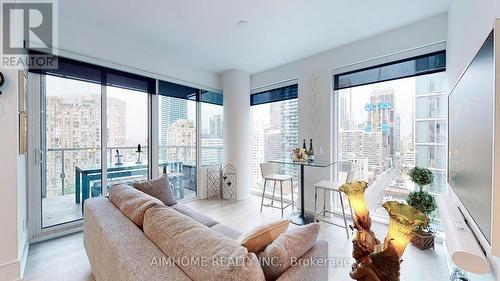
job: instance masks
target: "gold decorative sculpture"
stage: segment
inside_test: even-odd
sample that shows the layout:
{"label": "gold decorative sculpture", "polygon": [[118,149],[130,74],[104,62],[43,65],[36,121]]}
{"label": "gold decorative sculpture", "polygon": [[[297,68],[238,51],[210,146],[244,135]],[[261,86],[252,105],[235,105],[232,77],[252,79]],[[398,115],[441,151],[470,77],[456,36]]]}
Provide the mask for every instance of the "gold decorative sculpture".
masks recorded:
{"label": "gold decorative sculpture", "polygon": [[364,192],[369,185],[363,181],[353,181],[353,182],[345,184],[340,187],[340,191],[346,194],[350,202],[354,212],[353,224],[352,228],[357,231],[355,239],[353,241],[353,257],[356,261],[352,266],[350,277],[355,280],[362,281],[399,281],[401,258],[406,246],[413,236],[412,231],[415,227],[428,224],[427,217],[420,211],[408,205],[394,201],[390,201],[383,204],[389,215],[390,220],[388,233],[382,245],[371,229],[371,220],[368,211]]}
{"label": "gold decorative sculpture", "polygon": [[385,243],[391,242],[400,258],[402,256],[407,245],[410,241],[412,237],[412,233],[415,228],[419,226],[423,226],[428,224],[427,216],[413,207],[409,205],[393,201],[390,201],[383,204],[383,206],[387,211],[389,215],[389,228],[388,233],[385,239]]}

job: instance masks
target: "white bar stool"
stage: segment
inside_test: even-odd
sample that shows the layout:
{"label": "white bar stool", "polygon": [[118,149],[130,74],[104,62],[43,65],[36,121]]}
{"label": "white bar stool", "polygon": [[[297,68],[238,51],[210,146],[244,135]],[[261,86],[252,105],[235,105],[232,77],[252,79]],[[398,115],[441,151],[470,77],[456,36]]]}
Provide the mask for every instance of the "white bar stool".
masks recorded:
{"label": "white bar stool", "polygon": [[[335,214],[335,213],[331,211],[326,209],[326,198],[327,192],[335,192],[339,195],[344,223],[344,225],[341,225],[328,220],[322,219],[317,218],[316,220],[320,220],[324,222],[332,224],[346,229],[347,238],[349,238],[349,227],[347,223],[342,193],[339,189],[341,185],[349,181],[350,181],[350,176],[351,172],[348,172],[346,177],[344,181],[340,182],[335,182],[323,180],[315,184],[315,198],[314,213],[315,217],[321,215],[326,217],[326,213]],[[323,189],[323,208],[321,212],[317,214],[317,205],[318,189]],[[347,199],[351,217],[353,217],[352,209],[349,201]]]}
{"label": "white bar stool", "polygon": [[[289,175],[275,174],[272,163],[260,163],[262,177],[264,180],[264,186],[261,201],[261,205],[260,210],[262,213],[263,206],[281,209],[281,217],[283,218],[283,210],[291,205],[293,211],[294,207],[293,182],[293,177]],[[283,203],[283,182],[285,182],[290,180],[292,202],[284,206]],[[264,200],[266,188],[267,180],[274,182],[273,189],[273,193],[270,206],[269,204],[264,204]],[[280,197],[281,207],[274,206],[274,201],[276,185],[276,181],[280,183]]]}

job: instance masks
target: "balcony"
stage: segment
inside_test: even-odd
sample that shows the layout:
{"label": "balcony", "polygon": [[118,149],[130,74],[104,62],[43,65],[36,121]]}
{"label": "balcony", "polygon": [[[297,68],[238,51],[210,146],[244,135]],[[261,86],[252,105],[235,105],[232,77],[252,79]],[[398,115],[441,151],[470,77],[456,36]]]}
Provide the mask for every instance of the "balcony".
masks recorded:
{"label": "balcony", "polygon": [[[48,148],[44,164],[43,172],[42,197],[43,228],[67,222],[78,220],[82,218],[82,202],[87,198],[101,196],[101,164],[100,160],[101,152],[100,147],[87,147],[83,148]],[[158,174],[168,174],[176,197],[179,200],[192,198],[196,196],[197,177],[196,156],[196,146],[160,146],[159,151],[159,161]],[[109,147],[107,153],[107,188],[118,183],[130,184],[136,181],[146,180],[149,174],[148,157],[148,146],[142,146],[141,163],[138,163],[137,147]],[[201,152],[202,166],[222,161],[222,146],[201,146]],[[116,150],[121,156],[122,164],[117,165]]]}

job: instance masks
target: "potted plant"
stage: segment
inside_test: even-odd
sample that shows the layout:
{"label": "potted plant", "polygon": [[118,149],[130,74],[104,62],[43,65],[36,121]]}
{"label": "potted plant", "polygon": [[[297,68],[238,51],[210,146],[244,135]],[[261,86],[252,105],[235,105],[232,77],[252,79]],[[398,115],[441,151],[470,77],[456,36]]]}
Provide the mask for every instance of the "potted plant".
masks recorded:
{"label": "potted plant", "polygon": [[[406,200],[408,204],[421,211],[431,220],[437,207],[436,204],[435,199],[432,194],[424,190],[425,187],[433,183],[434,177],[431,171],[427,168],[413,167],[408,173],[412,181],[418,186],[418,190],[410,193]],[[434,248],[434,233],[429,225],[423,227],[419,227],[413,231],[412,244],[422,250]]]}

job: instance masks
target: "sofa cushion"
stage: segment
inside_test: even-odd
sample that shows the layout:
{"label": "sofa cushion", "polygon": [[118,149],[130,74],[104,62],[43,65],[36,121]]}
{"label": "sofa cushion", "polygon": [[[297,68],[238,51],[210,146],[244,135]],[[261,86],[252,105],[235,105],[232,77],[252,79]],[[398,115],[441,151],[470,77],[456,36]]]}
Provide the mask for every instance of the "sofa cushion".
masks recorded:
{"label": "sofa cushion", "polygon": [[[93,277],[88,280],[110,281],[114,280],[125,281],[149,281],[154,280],[187,281],[191,280],[177,265],[163,262],[169,259],[152,241],[107,198],[103,197],[95,197],[85,200],[84,209],[84,245],[92,270]],[[65,277],[54,276],[54,280],[73,280],[77,279],[68,271]],[[72,252],[72,254],[80,254],[80,252]],[[88,266],[83,263],[79,266]]]}
{"label": "sofa cushion", "polygon": [[228,226],[221,224],[217,224],[213,226],[210,228],[218,233],[223,235],[227,237],[235,240],[239,238],[242,234],[242,233]]}
{"label": "sofa cushion", "polygon": [[145,215],[144,224],[144,233],[194,281],[219,280],[255,280],[264,281],[265,278],[256,255],[249,252],[236,241],[223,236],[194,220],[170,208],[163,206],[158,206],[148,210]]}
{"label": "sofa cushion", "polygon": [[136,225],[141,228],[143,225],[144,215],[147,210],[152,207],[164,204],[159,200],[127,185],[122,184],[118,184],[113,186],[109,190],[109,200],[126,216]]}
{"label": "sofa cushion", "polygon": [[133,183],[133,187],[162,201],[165,205],[170,206],[176,204],[175,196],[170,183],[167,175],[164,175],[159,178],[154,180],[150,180],[141,182],[137,182]]}
{"label": "sofa cushion", "polygon": [[217,224],[219,224],[219,222],[188,206],[181,203],[177,203],[176,205],[170,206],[177,211],[196,220],[202,224],[208,227],[211,227]]}
{"label": "sofa cushion", "polygon": [[267,280],[275,280],[289,268],[293,259],[297,260],[312,248],[317,238],[320,227],[318,223],[314,223],[296,228],[282,234],[268,246],[265,249],[259,256],[260,259],[264,261],[273,261],[271,262],[262,262],[262,268]]}
{"label": "sofa cushion", "polygon": [[267,245],[271,244],[280,234],[284,233],[287,229],[289,224],[289,220],[281,220],[279,221],[263,225],[260,226],[243,236],[241,240],[241,245],[247,248],[249,252],[257,254],[261,252],[265,249]]}

